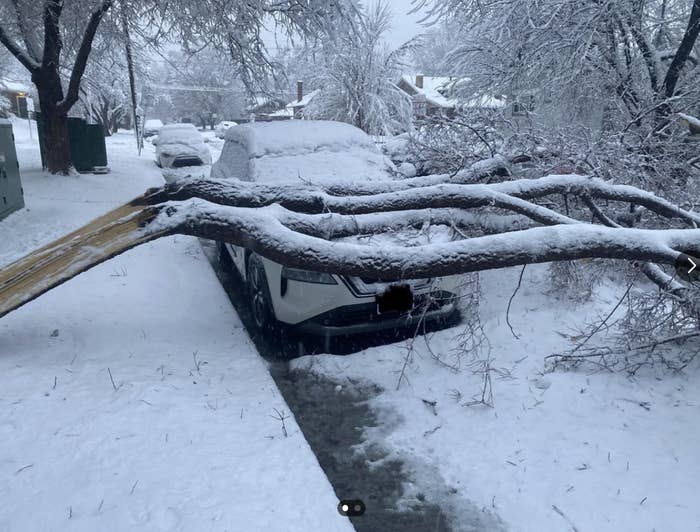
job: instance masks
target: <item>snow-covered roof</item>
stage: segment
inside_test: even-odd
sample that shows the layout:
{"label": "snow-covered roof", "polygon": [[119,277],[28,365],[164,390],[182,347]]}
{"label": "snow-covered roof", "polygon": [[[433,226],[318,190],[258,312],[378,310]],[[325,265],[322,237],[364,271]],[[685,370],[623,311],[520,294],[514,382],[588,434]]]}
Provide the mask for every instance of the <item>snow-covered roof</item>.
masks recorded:
{"label": "snow-covered roof", "polygon": [[450,108],[455,107],[458,103],[456,99],[445,97],[442,93],[449,93],[451,86],[456,80],[455,78],[445,77],[439,77],[423,76],[423,87],[419,88],[416,84],[416,75],[403,75],[402,80],[405,84],[411,87],[416,93],[425,96],[429,103],[442,108]]}
{"label": "snow-covered roof", "polygon": [[299,182],[303,180],[326,182],[330,180],[366,180],[387,179],[389,164],[368,135],[354,126],[339,122],[307,120],[291,120],[246,124],[227,130],[225,144],[220,158],[212,169],[212,178],[236,178],[265,182]]}
{"label": "snow-covered roof", "polygon": [[303,96],[301,100],[295,100],[286,105],[286,109],[293,109],[299,107],[305,107],[320,91],[316,89]]}
{"label": "snow-covered roof", "polygon": [[3,78],[0,78],[0,90],[12,92],[29,92],[32,90],[32,86],[30,82],[23,81],[11,80]]}
{"label": "snow-covered roof", "polygon": [[407,85],[417,94],[424,96],[428,102],[435,106],[443,108],[468,107],[471,108],[488,108],[495,109],[504,107],[506,104],[506,98],[488,95],[479,96],[466,101],[456,98],[449,98],[444,94],[450,94],[456,85],[464,81],[468,81],[467,78],[443,77],[439,77],[423,76],[423,88],[418,88],[416,84],[416,75],[402,75],[402,82]]}

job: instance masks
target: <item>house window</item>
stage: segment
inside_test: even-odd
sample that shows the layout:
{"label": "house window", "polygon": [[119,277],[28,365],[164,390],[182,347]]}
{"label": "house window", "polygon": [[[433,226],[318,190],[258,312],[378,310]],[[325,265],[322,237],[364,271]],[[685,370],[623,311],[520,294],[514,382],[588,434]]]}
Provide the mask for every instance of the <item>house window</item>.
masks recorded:
{"label": "house window", "polygon": [[512,107],[512,112],[513,116],[525,116],[529,113],[534,111],[535,104],[534,95],[525,95],[520,97],[517,101],[513,102]]}
{"label": "house window", "polygon": [[427,100],[423,97],[414,97],[412,102],[413,106],[414,115],[417,117],[422,117],[426,116],[428,111]]}

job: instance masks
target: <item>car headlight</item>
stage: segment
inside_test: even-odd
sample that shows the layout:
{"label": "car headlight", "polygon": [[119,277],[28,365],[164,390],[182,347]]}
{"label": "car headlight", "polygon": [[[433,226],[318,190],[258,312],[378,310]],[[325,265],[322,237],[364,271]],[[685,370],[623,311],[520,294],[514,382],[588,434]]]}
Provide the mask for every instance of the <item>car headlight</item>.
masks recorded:
{"label": "car headlight", "polygon": [[281,277],[284,279],[292,280],[309,283],[333,285],[338,283],[331,274],[293,268],[284,267],[281,273]]}

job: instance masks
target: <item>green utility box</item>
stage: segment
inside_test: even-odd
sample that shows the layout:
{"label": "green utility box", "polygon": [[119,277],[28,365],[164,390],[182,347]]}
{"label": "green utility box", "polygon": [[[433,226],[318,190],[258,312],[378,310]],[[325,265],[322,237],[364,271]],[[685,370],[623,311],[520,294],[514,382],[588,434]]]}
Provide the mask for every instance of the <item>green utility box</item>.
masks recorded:
{"label": "green utility box", "polygon": [[0,219],[2,219],[11,213],[24,207],[23,190],[21,185],[19,168],[14,141],[11,121],[4,119],[0,119]]}
{"label": "green utility box", "polygon": [[[107,169],[107,157],[105,139],[102,126],[98,124],[88,124],[84,119],[68,117],[68,130],[72,164],[78,172],[85,173],[89,172],[104,173]],[[44,122],[40,114],[36,113],[37,125],[40,139],[43,139]],[[45,146],[40,142],[42,164],[45,168],[44,156]]]}

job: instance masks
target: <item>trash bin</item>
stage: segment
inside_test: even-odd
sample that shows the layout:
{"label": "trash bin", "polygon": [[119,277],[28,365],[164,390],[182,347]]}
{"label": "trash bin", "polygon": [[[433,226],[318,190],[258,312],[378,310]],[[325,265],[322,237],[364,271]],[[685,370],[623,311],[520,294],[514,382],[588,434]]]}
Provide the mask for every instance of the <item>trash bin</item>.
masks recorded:
{"label": "trash bin", "polygon": [[[92,172],[104,172],[107,166],[107,155],[104,134],[101,124],[89,124],[84,120],[80,118],[68,117],[68,131],[72,163],[76,170],[81,173]],[[45,168],[45,147],[42,140],[43,136],[44,122],[40,113],[36,113],[37,126],[39,134],[42,164]]]}
{"label": "trash bin", "polygon": [[24,207],[23,190],[21,184],[19,168],[14,141],[11,121],[4,119],[0,119],[0,219],[2,219],[11,213]]}

